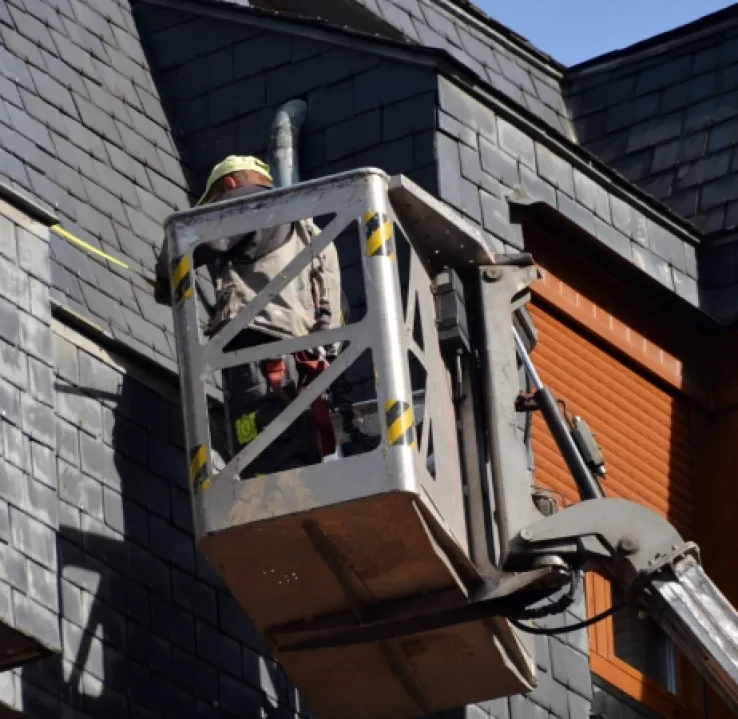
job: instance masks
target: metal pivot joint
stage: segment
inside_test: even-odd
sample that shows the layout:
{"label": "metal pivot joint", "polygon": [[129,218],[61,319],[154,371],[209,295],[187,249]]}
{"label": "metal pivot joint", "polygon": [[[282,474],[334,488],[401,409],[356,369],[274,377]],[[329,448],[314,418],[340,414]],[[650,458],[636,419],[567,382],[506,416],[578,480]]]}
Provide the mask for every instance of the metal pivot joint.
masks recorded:
{"label": "metal pivot joint", "polygon": [[573,571],[595,570],[625,591],[626,601],[649,613],[671,638],[733,710],[738,712],[738,614],[703,571],[697,546],[684,540],[669,522],[643,505],[620,499],[596,499],[571,506],[523,529],[512,543],[507,568],[522,570],[535,566],[535,557],[542,555],[554,555],[564,559]]}

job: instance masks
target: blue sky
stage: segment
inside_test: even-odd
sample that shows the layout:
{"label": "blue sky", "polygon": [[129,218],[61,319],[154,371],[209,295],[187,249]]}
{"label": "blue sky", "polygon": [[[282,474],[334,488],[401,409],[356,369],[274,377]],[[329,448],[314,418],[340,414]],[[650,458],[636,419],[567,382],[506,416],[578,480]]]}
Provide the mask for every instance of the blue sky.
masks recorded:
{"label": "blue sky", "polygon": [[477,4],[491,17],[509,27],[565,65],[572,65],[613,50],[623,48],[656,34],[667,31],[734,3],[717,0],[477,0]]}

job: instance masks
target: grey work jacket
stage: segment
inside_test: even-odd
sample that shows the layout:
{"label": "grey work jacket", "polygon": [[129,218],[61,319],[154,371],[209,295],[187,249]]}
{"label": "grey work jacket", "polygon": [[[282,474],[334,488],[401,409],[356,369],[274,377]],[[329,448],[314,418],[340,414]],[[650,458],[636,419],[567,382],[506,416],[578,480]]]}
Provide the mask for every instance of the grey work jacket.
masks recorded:
{"label": "grey work jacket", "polygon": [[[206,331],[211,336],[216,333],[277,276],[306,247],[312,247],[313,239],[321,233],[311,218],[238,237],[229,238],[208,244],[207,261],[213,280],[216,302],[216,308]],[[340,269],[335,244],[331,244],[320,253],[314,253],[307,265],[298,274],[266,307],[253,321],[249,327],[279,338],[303,336],[317,329],[316,299],[327,300],[331,313],[328,328],[338,327],[341,323],[341,292]],[[224,195],[222,201],[265,190],[256,186],[241,186]],[[157,277],[167,272],[168,259],[165,246],[157,262]]]}

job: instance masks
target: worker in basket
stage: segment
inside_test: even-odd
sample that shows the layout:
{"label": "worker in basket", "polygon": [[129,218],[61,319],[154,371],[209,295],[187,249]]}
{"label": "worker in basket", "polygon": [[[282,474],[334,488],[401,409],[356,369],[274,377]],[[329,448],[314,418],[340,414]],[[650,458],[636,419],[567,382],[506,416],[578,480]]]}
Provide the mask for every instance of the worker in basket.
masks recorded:
{"label": "worker in basket", "polygon": [[[212,242],[201,248],[213,282],[216,301],[205,334],[212,338],[319,234],[319,229],[310,218]],[[338,344],[228,368],[223,373],[224,395],[230,454],[235,454],[254,439],[341,352]],[[346,305],[341,288],[339,264],[335,246],[331,244],[311,261],[255,319],[227,345],[226,352],[298,336],[340,326]],[[243,478],[315,464],[336,451],[336,440],[329,413],[326,395],[319,398],[241,473]],[[255,157],[229,156],[213,168],[198,205],[224,201],[272,189],[273,185],[268,166]],[[355,426],[351,398],[351,386],[343,376],[332,387],[333,400],[343,419],[343,428],[352,443],[368,450],[378,445],[378,439],[366,436]],[[167,255],[165,247],[157,258],[155,297],[159,303],[171,304]]]}

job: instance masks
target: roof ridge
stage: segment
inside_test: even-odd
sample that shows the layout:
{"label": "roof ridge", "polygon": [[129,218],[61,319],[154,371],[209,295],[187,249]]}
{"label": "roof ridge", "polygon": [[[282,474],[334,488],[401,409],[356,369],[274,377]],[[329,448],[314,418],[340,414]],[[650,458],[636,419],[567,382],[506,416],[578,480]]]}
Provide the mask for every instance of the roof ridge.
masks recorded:
{"label": "roof ridge", "polygon": [[636,61],[640,53],[651,50],[656,54],[667,52],[676,40],[686,41],[689,36],[703,34],[709,30],[717,31],[719,25],[727,26],[738,21],[738,1],[720,10],[710,13],[688,23],[647,38],[621,49],[615,50],[571,66],[565,72],[566,77],[587,71],[599,69],[614,62],[623,63],[631,60]]}
{"label": "roof ridge", "polygon": [[426,0],[431,3],[438,4],[445,2],[471,14],[490,28],[516,44],[520,50],[535,57],[539,62],[563,73],[567,70],[567,66],[539,48],[525,37],[491,16],[470,0]]}

